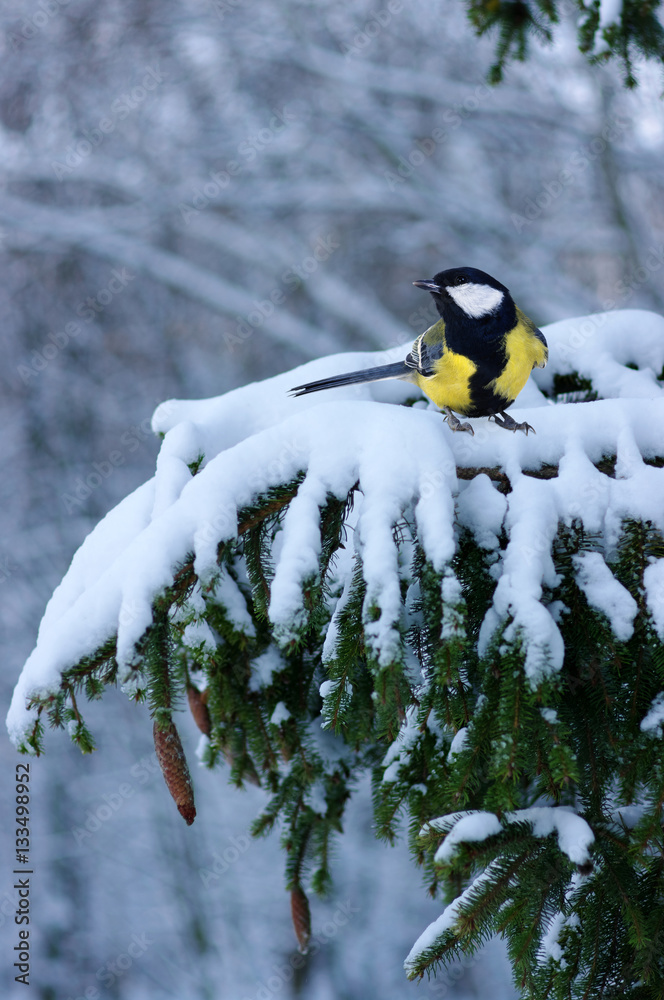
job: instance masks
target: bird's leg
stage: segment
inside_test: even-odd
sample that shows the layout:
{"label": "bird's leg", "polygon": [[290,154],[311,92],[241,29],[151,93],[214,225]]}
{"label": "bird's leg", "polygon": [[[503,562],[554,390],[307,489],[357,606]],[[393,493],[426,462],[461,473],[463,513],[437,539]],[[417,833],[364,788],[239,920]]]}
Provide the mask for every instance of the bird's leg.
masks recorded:
{"label": "bird's leg", "polygon": [[474,437],[474,431],[472,427],[469,423],[461,423],[459,420],[449,407],[443,407],[445,415],[444,417],[452,431],[456,432],[459,431],[464,431],[468,432]]}
{"label": "bird's leg", "polygon": [[524,432],[527,435],[529,431],[536,433],[535,429],[530,425],[527,422],[517,423],[512,416],[505,411],[501,411],[502,420],[499,418],[498,414],[492,414],[493,418],[497,425],[513,432],[520,430]]}

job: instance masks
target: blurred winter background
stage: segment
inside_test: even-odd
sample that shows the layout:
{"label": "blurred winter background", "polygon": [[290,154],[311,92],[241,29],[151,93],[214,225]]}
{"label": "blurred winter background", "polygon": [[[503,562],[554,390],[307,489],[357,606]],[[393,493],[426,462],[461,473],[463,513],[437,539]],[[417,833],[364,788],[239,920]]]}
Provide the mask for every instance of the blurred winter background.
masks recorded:
{"label": "blurred winter background", "polygon": [[[493,45],[474,39],[459,1],[310,0],[106,0],[5,0],[2,10],[0,105],[1,400],[0,605],[4,646],[3,705],[33,644],[42,610],[81,540],[104,514],[151,474],[158,446],[148,422],[156,403],[171,397],[200,398],[288,369],[317,354],[406,343],[430,323],[432,307],[410,283],[449,266],[472,264],[498,276],[539,324],[616,305],[663,309],[664,133],[658,70],[641,66],[639,90],[626,94],[617,71],[591,69],[576,50],[571,12],[551,48],[537,49],[493,91],[484,84]],[[303,969],[293,972],[294,941],[277,837],[248,844],[246,832],[261,803],[261,792],[232,790],[223,773],[195,772],[198,819],[190,830],[181,822],[155,765],[148,712],[116,693],[88,713],[100,750],[85,759],[62,733],[48,733],[46,756],[33,763],[33,998],[191,998],[345,1000],[490,996],[502,1000],[515,996],[500,944],[433,983],[407,984],[401,965],[413,941],[442,908],[428,897],[404,846],[389,848],[373,840],[369,787],[360,788],[337,850],[335,896],[313,906],[315,951]],[[5,838],[0,888],[3,996],[25,995],[13,981],[12,796],[10,784],[18,754],[1,739]],[[191,759],[198,739],[194,724],[183,715],[181,729]]]}

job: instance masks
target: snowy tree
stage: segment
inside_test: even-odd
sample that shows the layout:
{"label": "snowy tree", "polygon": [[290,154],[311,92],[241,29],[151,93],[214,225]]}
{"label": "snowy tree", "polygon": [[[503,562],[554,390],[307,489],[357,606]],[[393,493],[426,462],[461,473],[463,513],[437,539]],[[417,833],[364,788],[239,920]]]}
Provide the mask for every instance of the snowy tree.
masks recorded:
{"label": "snowy tree", "polygon": [[226,767],[231,782],[260,784],[269,796],[252,829],[256,836],[280,828],[296,933],[303,950],[310,932],[308,894],[327,892],[333,880],[332,841],[342,832],[346,805],[362,773],[372,773],[377,835],[393,840],[407,816],[411,847],[430,891],[446,902],[441,917],[419,934],[404,965],[410,978],[430,973],[498,933],[506,937],[517,985],[525,997],[660,997],[664,983],[661,821],[664,798],[661,741],[664,724],[664,523],[661,424],[664,401],[664,319],[651,312],[624,310],[555,323],[544,329],[551,349],[549,366],[533,375],[514,409],[538,434],[513,436],[485,420],[475,421],[475,435],[453,434],[411,385],[382,382],[294,400],[287,391],[300,382],[397,359],[404,350],[336,355],[206,401],[166,401],[154,413],[153,429],[163,437],[155,475],[104,518],[82,545],[44,615],[37,645],[19,679],[8,721],[11,738],[25,752],[42,752],[45,724],[66,729],[84,752],[94,747],[82,697],[97,700],[109,684],[150,705],[158,757],[168,786],[187,824],[195,820],[194,785],[178,737],[177,719],[187,704],[202,732],[197,756],[206,767]]}
{"label": "snowy tree", "polygon": [[[5,705],[31,647],[46,603],[84,538],[104,515],[151,475],[158,444],[150,429],[150,415],[160,400],[210,397],[334,351],[371,351],[412,340],[432,319],[432,306],[414,297],[410,282],[437,267],[472,263],[502,278],[537,324],[614,308],[664,309],[661,280],[664,133],[657,62],[634,60],[639,88],[625,90],[618,61],[592,65],[577,49],[577,7],[565,3],[550,46],[532,38],[527,61],[507,63],[499,88],[485,82],[495,51],[495,36],[475,37],[459,0],[414,0],[385,16],[386,2],[311,0],[114,1],[6,0],[0,11],[0,239],[1,387],[3,479],[0,507],[0,632],[5,669],[0,684]],[[278,837],[260,841],[207,887],[196,875],[235,838],[243,840],[265,794],[257,786],[219,796],[224,771],[195,770],[197,821],[189,828],[171,808],[154,754],[146,710],[111,690],[83,713],[100,751],[83,760],[69,740],[54,740],[33,768],[34,822],[43,902],[34,929],[36,990],[76,997],[98,983],[94,973],[126,948],[125,929],[147,930],[155,942],[108,995],[216,997],[221,953],[228,994],[253,998],[293,947],[279,876]],[[311,900],[314,927],[349,897],[362,913],[306,962],[306,985],[293,981],[281,994],[326,1000],[331,993],[359,1000],[373,992],[388,1000],[447,991],[468,1000],[489,978],[499,1000],[513,1000],[500,941],[424,986],[402,982],[401,961],[418,929],[437,916],[436,902],[419,892],[404,842],[373,844],[369,772],[346,809],[333,892],[327,901]],[[191,764],[198,730],[181,714],[176,723]],[[98,821],[125,781],[134,793],[109,820]],[[12,772],[17,756],[8,740],[0,745],[5,774]],[[339,244],[325,261],[313,257],[319,238]],[[286,295],[269,318],[270,292]]]}

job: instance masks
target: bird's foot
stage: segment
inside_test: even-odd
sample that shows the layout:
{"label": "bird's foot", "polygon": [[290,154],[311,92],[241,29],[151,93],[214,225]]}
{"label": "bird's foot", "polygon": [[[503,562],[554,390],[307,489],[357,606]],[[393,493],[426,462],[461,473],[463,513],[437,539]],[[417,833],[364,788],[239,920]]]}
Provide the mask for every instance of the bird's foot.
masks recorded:
{"label": "bird's foot", "polygon": [[519,423],[515,421],[513,417],[505,411],[501,411],[502,420],[498,414],[492,414],[489,419],[493,418],[497,425],[513,432],[520,430],[524,432],[527,435],[529,431],[536,433],[535,429],[526,422]]}
{"label": "bird's foot", "polygon": [[444,407],[444,419],[447,420],[449,426],[453,432],[462,431],[468,432],[474,437],[474,431],[471,425],[467,422],[463,423],[459,420],[449,407]]}

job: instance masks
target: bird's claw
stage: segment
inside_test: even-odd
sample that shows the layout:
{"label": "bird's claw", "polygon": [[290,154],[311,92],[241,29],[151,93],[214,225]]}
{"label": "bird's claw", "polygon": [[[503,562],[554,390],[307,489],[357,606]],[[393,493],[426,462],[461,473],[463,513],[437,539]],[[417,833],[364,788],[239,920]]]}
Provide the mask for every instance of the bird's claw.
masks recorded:
{"label": "bird's claw", "polygon": [[444,419],[447,421],[450,428],[453,432],[458,432],[460,431],[467,432],[474,436],[474,431],[471,425],[467,422],[463,423],[456,417],[449,407],[444,407]]}
{"label": "bird's claw", "polygon": [[518,430],[523,431],[527,437],[529,431],[536,433],[535,429],[531,425],[526,422],[519,423],[509,414],[501,410],[500,420],[498,414],[490,414],[489,420],[493,419],[497,425],[515,433]]}

